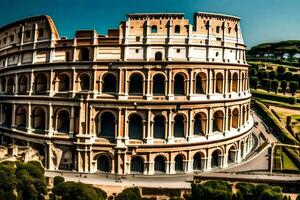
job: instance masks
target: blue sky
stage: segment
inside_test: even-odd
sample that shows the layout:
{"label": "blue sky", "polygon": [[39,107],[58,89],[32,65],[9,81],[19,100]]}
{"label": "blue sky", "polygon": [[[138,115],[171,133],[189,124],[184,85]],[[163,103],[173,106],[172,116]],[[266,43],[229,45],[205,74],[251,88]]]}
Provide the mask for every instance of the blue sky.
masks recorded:
{"label": "blue sky", "polygon": [[246,44],[250,47],[259,43],[295,39],[300,39],[300,0],[0,0],[0,27],[6,24],[25,17],[44,14],[50,15],[54,20],[61,36],[73,37],[77,29],[96,29],[99,33],[106,34],[107,28],[117,28],[121,20],[126,20],[126,14],[137,12],[180,12],[185,13],[185,17],[193,20],[193,13],[197,11],[216,12],[239,16],[242,18],[242,30]]}

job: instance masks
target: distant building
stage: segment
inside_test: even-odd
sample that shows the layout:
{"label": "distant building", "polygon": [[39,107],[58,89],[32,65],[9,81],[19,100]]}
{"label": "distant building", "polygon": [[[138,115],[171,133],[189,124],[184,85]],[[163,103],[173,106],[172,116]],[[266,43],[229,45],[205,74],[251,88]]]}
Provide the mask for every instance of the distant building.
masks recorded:
{"label": "distant building", "polygon": [[85,30],[77,31],[74,39],[60,38],[53,21],[49,16],[32,17],[12,23],[0,28],[0,72],[1,144],[8,145],[29,146],[38,151],[46,168],[50,170],[72,170],[80,172],[105,172],[121,174],[141,173],[151,175],[157,173],[171,174],[184,172],[207,171],[214,167],[226,168],[230,162],[240,163],[251,150],[253,143],[252,132],[253,120],[250,115],[250,95],[248,75],[248,67],[245,57],[245,48],[240,28],[240,19],[236,17],[210,13],[195,13],[195,20],[193,25],[179,13],[144,13],[128,15],[127,21],[121,23],[118,29],[108,30],[108,35],[100,35],[94,30]]}

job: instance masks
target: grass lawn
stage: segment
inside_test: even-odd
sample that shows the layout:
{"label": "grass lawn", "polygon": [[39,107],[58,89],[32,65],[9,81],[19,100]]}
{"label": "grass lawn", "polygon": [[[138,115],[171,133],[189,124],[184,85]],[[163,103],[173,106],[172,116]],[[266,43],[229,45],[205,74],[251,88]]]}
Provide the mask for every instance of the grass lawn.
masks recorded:
{"label": "grass lawn", "polygon": [[290,158],[289,158],[283,151],[281,155],[282,157],[283,165],[283,169],[288,170],[298,170],[297,166],[296,166]]}

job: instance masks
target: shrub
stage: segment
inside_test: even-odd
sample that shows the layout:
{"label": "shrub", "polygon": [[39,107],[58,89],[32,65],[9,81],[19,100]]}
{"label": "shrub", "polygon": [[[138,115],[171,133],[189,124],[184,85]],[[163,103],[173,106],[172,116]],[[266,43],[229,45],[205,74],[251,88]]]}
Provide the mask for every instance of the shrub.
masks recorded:
{"label": "shrub", "polygon": [[268,79],[263,79],[261,82],[263,88],[269,92],[270,90],[270,80]]}
{"label": "shrub", "polygon": [[277,79],[281,81],[282,80],[284,80],[284,74],[280,73],[277,74]]}
{"label": "shrub", "polygon": [[289,97],[288,102],[291,104],[295,104],[297,101],[298,100],[294,97]]}
{"label": "shrub", "polygon": [[117,195],[115,199],[118,200],[142,200],[142,198],[139,190],[136,186],[135,188],[129,188],[125,189],[120,193]]}
{"label": "shrub", "polygon": [[277,95],[279,84],[278,80],[272,80],[271,83],[271,87],[273,90],[273,92],[274,90]]}
{"label": "shrub", "polygon": [[276,77],[277,73],[275,71],[271,71],[269,74],[269,79],[274,80]]}
{"label": "shrub", "polygon": [[278,66],[277,68],[277,72],[280,73],[284,73],[286,70],[286,68],[282,66]]}
{"label": "shrub", "polygon": [[63,177],[59,176],[55,176],[54,178],[53,185],[54,183],[54,187],[59,184],[65,182],[65,179]]}
{"label": "shrub", "polygon": [[258,69],[252,68],[250,70],[250,77],[256,77],[258,73],[257,70]]}
{"label": "shrub", "polygon": [[290,81],[292,79],[293,73],[291,72],[287,72],[285,73],[284,74],[285,80]]}
{"label": "shrub", "polygon": [[298,87],[298,82],[294,81],[291,81],[290,84],[290,91],[293,96],[294,96],[296,91],[297,91],[299,86]]}
{"label": "shrub", "polygon": [[280,85],[283,93],[285,94],[286,92],[287,85],[287,81],[283,80],[282,82],[281,80],[281,85]]}
{"label": "shrub", "polygon": [[255,89],[256,91],[257,87],[257,77],[254,77],[250,78],[250,84],[251,88]]}

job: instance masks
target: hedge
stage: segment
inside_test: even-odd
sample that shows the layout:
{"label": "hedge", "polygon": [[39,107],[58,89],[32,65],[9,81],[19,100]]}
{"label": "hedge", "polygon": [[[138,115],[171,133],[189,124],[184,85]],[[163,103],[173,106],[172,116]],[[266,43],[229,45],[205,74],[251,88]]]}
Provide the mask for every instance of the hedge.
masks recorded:
{"label": "hedge", "polygon": [[257,108],[258,112],[267,123],[271,127],[272,127],[275,133],[280,139],[283,143],[292,144],[299,144],[299,143],[283,126],[279,121],[268,109],[264,104],[257,101],[254,101],[254,102],[253,106]]}
{"label": "hedge", "polygon": [[[283,96],[281,95],[271,94],[263,92],[255,91],[252,90],[251,92],[253,97],[255,97],[265,99],[276,101],[288,103],[291,103],[292,102],[290,98],[290,97]],[[298,97],[296,100],[297,103],[300,103],[300,99]]]}
{"label": "hedge", "polygon": [[282,148],[282,149],[287,155],[294,163],[300,170],[300,157],[295,151],[290,148]]}

